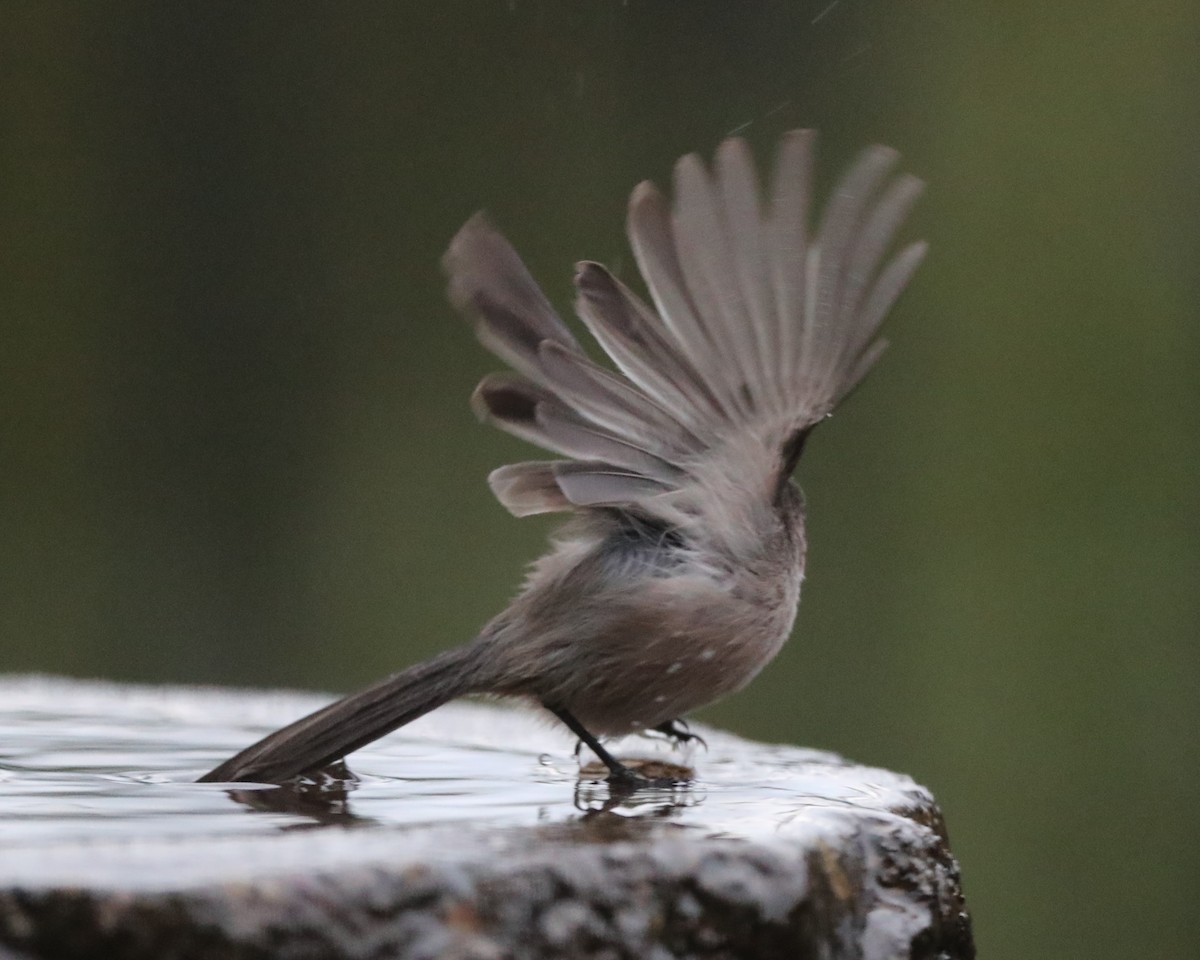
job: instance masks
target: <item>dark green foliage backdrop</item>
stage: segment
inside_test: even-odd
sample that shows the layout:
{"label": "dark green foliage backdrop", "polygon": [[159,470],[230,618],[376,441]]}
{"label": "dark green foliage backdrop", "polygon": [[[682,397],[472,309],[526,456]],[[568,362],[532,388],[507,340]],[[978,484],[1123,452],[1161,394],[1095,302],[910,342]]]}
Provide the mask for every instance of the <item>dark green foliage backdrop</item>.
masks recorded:
{"label": "dark green foliage backdrop", "polygon": [[673,158],[739,129],[762,150],[793,125],[821,128],[826,174],[870,140],[894,143],[931,186],[912,231],[930,238],[933,253],[890,327],[894,348],[872,380],[814,440],[800,472],[812,509],[810,570],[797,638],[752,690],[707,717],[751,736],[819,745],[915,774],[943,799],[988,958],[1196,956],[1194,925],[1200,600],[1198,310],[1200,7],[1192,0],[957,3],[952,0],[802,0],[768,3],[530,2],[302,4],[39,3],[0,6],[0,424],[0,668],[139,679],[349,688],[466,637],[506,601],[550,526],[506,517],[482,484],[488,469],[529,451],[473,422],[465,398],[491,362],[444,303],[438,259],[454,229],[476,208],[488,206],[565,311],[573,260],[589,256],[631,271],[621,231],[625,194],[642,177],[667,178]]}

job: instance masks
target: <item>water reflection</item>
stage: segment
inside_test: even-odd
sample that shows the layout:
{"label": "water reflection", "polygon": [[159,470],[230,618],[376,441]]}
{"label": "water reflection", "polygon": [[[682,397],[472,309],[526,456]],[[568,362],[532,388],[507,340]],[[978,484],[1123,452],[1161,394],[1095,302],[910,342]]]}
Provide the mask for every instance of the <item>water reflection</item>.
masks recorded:
{"label": "water reflection", "polygon": [[220,757],[323,701],[315,696],[195,689],[130,687],[39,678],[0,678],[0,725],[7,732],[0,753],[0,844],[57,845],[97,839],[220,838],[324,827],[549,826],[598,843],[631,838],[656,830],[699,830],[714,836],[753,836],[795,826],[833,812],[898,810],[919,802],[925,794],[905,777],[843,765],[832,756],[789,748],[755,745],[709,730],[710,752],[696,756],[643,737],[620,743],[620,755],[696,773],[694,779],[624,794],[612,791],[599,767],[578,764],[570,739],[532,713],[474,704],[452,704],[353,756],[352,771],[338,769],[297,789],[248,785],[195,784],[193,779]]}

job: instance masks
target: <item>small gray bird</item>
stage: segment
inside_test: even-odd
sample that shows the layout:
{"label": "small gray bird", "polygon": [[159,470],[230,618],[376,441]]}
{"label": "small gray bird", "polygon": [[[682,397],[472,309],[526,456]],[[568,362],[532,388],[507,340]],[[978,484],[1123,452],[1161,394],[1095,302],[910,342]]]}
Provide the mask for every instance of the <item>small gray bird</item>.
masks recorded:
{"label": "small gray bird", "polygon": [[923,187],[912,175],[890,176],[898,154],[879,145],[865,150],[838,183],[811,237],[809,231],[813,133],[796,130],[783,138],[770,191],[762,199],[750,151],[740,138],[720,144],[711,171],[693,154],[675,165],[673,205],[649,182],[635,188],[628,207],[628,235],[653,308],[595,262],[576,268],[577,313],[616,369],[595,363],[559,318],[509,243],[479,214],[458,231],[444,259],[451,301],[473,320],[483,345],[513,369],[483,379],[472,398],[477,413],[499,427],[563,458],[502,466],[487,478],[496,497],[516,517],[557,511],[572,514],[513,602],[470,642],[396,674],[278,730],[212,770],[201,780],[279,782],[321,768],[448,701],[467,694],[502,694],[532,700],[557,715],[607,766],[613,783],[636,786],[646,781],[606,751],[599,739],[654,729],[680,741],[692,738],[680,718],[746,686],[779,651],[796,616],[805,559],[804,498],[791,477],[810,431],[861,381],[885,348],[876,331],[925,254],[925,243],[910,244],[884,263],[892,239]]}

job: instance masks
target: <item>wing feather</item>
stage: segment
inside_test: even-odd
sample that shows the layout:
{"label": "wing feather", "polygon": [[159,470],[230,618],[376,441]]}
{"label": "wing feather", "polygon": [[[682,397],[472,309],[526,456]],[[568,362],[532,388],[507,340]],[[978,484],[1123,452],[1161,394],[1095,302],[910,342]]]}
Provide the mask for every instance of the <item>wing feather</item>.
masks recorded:
{"label": "wing feather", "polygon": [[[724,216],[724,228],[728,237],[733,238],[728,250],[733,288],[743,305],[747,325],[736,332],[747,341],[743,351],[750,378],[762,379],[762,371],[771,369],[780,346],[767,256],[765,246],[765,226],[760,201],[760,189],[750,150],[743,139],[731,138],[720,144],[716,155],[715,170]],[[781,398],[775,389],[779,378],[767,377],[764,386],[762,399],[777,409]]]}
{"label": "wing feather", "polygon": [[811,397],[831,398],[833,383],[844,371],[839,363],[846,327],[839,320],[839,305],[846,277],[847,256],[865,207],[898,157],[897,151],[878,146],[865,149],[838,182],[822,216],[814,246],[816,257],[815,277],[816,281],[812,312],[806,319],[809,335],[796,385]]}
{"label": "wing feather", "polygon": [[703,449],[703,442],[660,405],[619,374],[607,370],[587,358],[564,349],[558,343],[546,342],[540,348],[541,369],[552,389],[588,418],[627,438],[657,439],[678,458]]}
{"label": "wing feather", "polygon": [[877,330],[868,324],[866,313],[860,309],[865,295],[884,255],[923,190],[924,183],[912,175],[901,175],[891,184],[865,221],[849,253],[844,290],[841,297],[839,323],[846,325],[845,350],[851,360]]}
{"label": "wing feather", "polygon": [[498,373],[486,376],[476,389],[472,402],[478,414],[507,432],[555,453],[586,460],[602,460],[668,482],[679,482],[683,471],[666,459],[672,453],[655,440],[643,445],[616,435],[584,419],[552,394],[518,375]]}
{"label": "wing feather", "polygon": [[[778,153],[769,216],[766,226],[767,244],[776,320],[772,333],[777,351],[773,363],[766,368],[780,386],[785,404],[787,385],[795,381],[809,324],[808,320],[809,230],[812,172],[815,136],[812,130],[797,130],[784,135]],[[786,322],[786,318],[794,318],[794,322]]]}
{"label": "wing feather", "polygon": [[754,414],[752,384],[757,380],[759,371],[749,322],[735,266],[735,247],[743,238],[731,235],[724,225],[716,191],[701,160],[694,155],[687,155],[676,164],[674,176],[675,200],[672,214],[674,243],[683,281],[700,322],[714,351],[705,366],[712,371],[712,387],[728,409],[738,411],[743,417]]}
{"label": "wing feather", "polygon": [[517,463],[503,466],[492,471],[488,478],[489,486],[495,496],[514,516],[521,517],[551,512],[559,512],[572,509],[573,505],[560,488],[554,470],[554,462],[541,461]]}
{"label": "wing feather", "polygon": [[576,273],[577,311],[593,336],[621,371],[635,384],[660,403],[682,423],[698,431],[704,431],[723,416],[723,408],[705,378],[679,350],[670,332],[664,329],[651,310],[602,266],[583,262]]}
{"label": "wing feather", "polygon": [[450,279],[448,293],[450,301],[462,312],[475,320],[478,335],[486,347],[518,370],[529,373],[530,361],[540,343],[549,340],[580,354],[582,348],[554,310],[510,244],[492,225],[483,213],[471,217],[456,235],[443,259],[443,266]]}
{"label": "wing feather", "polygon": [[609,464],[582,462],[556,463],[555,473],[559,487],[568,500],[575,506],[611,506],[636,504],[670,491],[671,487],[646,476],[630,471],[624,471]]}
{"label": "wing feather", "polygon": [[598,507],[634,510],[725,531],[717,536],[749,540],[812,427],[861,382],[887,346],[876,332],[925,255],[925,243],[912,243],[888,259],[887,254],[923,187],[912,175],[889,178],[899,156],[888,147],[868,147],[837,182],[814,233],[809,231],[814,136],[810,130],[785,135],[765,200],[748,146],[736,137],[719,145],[711,171],[694,155],[675,164],[673,203],[648,182],[637,186],[629,200],[627,232],[653,308],[598,264],[585,262],[576,267],[577,313],[617,370],[608,369],[589,358],[544,297],[509,244],[479,215],[467,222],[445,256],[452,301],[474,320],[480,340],[516,372],[485,377],[472,400],[480,415],[509,432],[569,459],[514,464],[492,472],[488,480],[497,498],[516,515]]}
{"label": "wing feather", "polygon": [[720,380],[719,371],[713,361],[718,352],[692,299],[678,256],[671,211],[665,199],[653,184],[645,182],[636,187],[630,199],[627,229],[634,255],[661,320],[672,336],[674,342],[711,391]]}

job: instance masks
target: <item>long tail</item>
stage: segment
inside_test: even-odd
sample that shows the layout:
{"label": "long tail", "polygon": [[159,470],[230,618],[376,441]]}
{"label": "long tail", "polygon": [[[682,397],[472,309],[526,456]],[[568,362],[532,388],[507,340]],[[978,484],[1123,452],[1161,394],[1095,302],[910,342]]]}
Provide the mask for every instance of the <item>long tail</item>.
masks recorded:
{"label": "long tail", "polygon": [[469,645],[445,652],[331,704],[263,738],[199,778],[199,782],[236,782],[249,781],[275,783],[321,768],[452,700],[475,691],[475,650]]}

